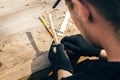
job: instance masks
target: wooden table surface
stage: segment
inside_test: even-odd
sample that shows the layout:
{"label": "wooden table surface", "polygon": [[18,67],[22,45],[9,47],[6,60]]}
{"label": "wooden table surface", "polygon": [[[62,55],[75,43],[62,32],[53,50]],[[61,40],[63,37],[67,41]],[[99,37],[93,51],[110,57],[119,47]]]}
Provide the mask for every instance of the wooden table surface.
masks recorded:
{"label": "wooden table surface", "polygon": [[[48,23],[48,19],[47,15],[50,11],[52,13],[53,17],[54,24],[56,29],[59,29],[62,22],[64,18],[67,9],[64,4],[64,1],[61,2],[58,7],[54,10],[51,8],[53,4],[56,0],[0,0],[0,80],[26,80],[26,75],[28,79],[29,78],[31,74],[37,71],[42,70],[43,70],[49,66],[50,66],[50,63],[48,59],[48,51],[52,41],[53,40],[43,25],[38,18],[41,17],[43,17]],[[64,36],[75,34],[79,33],[79,32],[73,23],[71,19],[70,19]],[[59,37],[59,41],[61,38],[63,37]],[[42,76],[41,74],[38,76]]]}

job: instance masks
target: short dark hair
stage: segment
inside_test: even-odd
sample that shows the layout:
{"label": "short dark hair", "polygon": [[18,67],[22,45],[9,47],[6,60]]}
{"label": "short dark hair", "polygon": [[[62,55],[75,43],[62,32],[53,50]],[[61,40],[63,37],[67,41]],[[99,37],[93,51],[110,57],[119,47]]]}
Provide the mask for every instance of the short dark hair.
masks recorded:
{"label": "short dark hair", "polygon": [[114,25],[115,32],[115,34],[116,32],[119,37],[120,40],[120,0],[85,0],[88,2],[93,6],[94,6],[98,13],[99,13],[108,21],[113,25]]}
{"label": "short dark hair", "polygon": [[[98,13],[99,14],[105,19],[110,22],[113,26],[115,32],[118,36],[120,40],[120,0],[85,0],[92,5],[96,10]],[[68,8],[71,9],[75,8],[74,7],[74,3],[73,5],[72,0],[65,0],[67,4],[69,4]],[[89,20],[92,20],[92,16],[88,17],[91,19]]]}

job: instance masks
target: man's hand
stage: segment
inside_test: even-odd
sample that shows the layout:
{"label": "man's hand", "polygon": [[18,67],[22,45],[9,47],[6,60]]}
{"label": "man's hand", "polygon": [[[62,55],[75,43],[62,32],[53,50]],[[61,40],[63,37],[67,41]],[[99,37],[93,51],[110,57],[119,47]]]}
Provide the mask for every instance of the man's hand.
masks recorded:
{"label": "man's hand", "polygon": [[[68,57],[67,56],[64,52],[64,49],[62,44],[54,45],[54,43],[52,43],[52,44],[49,51],[49,56],[48,57],[51,63],[57,71],[61,69],[68,71],[72,73],[73,73],[73,69]],[[56,47],[56,52],[54,52],[54,50]]]}
{"label": "man's hand", "polygon": [[96,48],[94,47],[87,42],[82,36],[83,35],[77,34],[79,35],[76,35],[68,37],[64,37],[61,41],[61,43],[63,43],[65,48],[68,50],[72,51],[71,54],[73,51],[74,55],[81,56],[94,56],[99,57],[100,53],[100,50],[102,49]]}

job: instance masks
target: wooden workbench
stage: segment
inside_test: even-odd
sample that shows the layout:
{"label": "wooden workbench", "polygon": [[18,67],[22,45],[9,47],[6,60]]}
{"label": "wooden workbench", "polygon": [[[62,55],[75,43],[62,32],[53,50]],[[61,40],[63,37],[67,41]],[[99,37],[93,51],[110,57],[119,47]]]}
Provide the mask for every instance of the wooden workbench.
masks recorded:
{"label": "wooden workbench", "polygon": [[[31,74],[41,70],[40,74],[38,75],[37,73],[37,76],[43,77],[41,73],[43,70],[49,66],[50,66],[50,63],[48,59],[48,51],[52,41],[52,39],[48,32],[47,32],[45,28],[38,18],[41,17],[45,18],[45,19],[48,23],[48,19],[47,15],[50,11],[52,13],[55,27],[57,28],[55,29],[59,29],[64,17],[66,10],[67,12],[67,7],[63,7],[64,1],[61,2],[57,8],[58,9],[52,10],[51,9],[52,5],[55,0],[0,0],[0,80],[26,80],[31,77],[30,76]],[[76,28],[72,22],[71,18],[68,25],[68,26],[66,30],[65,36],[79,33],[79,32]],[[59,41],[61,38],[63,37],[59,37]]]}

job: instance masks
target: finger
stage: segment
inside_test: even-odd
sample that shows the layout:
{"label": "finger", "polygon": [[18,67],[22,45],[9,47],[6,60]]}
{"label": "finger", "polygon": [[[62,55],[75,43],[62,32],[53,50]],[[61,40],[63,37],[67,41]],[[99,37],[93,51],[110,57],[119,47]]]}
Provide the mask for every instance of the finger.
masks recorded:
{"label": "finger", "polygon": [[61,60],[62,58],[66,59],[65,58],[69,60],[69,59],[68,55],[64,53],[64,46],[62,44],[58,44],[57,47],[57,54],[60,58],[61,56]]}
{"label": "finger", "polygon": [[76,54],[69,50],[67,50],[67,54],[72,64],[72,65],[76,64],[76,63],[80,57],[80,54]]}
{"label": "finger", "polygon": [[55,41],[53,40],[51,44],[50,49],[54,48],[55,47],[56,47]]}
{"label": "finger", "polygon": [[53,40],[51,45],[54,46],[56,46],[56,44],[54,40]]}
{"label": "finger", "polygon": [[65,37],[61,40],[61,43],[68,42],[69,42],[73,43],[74,41],[74,40],[73,36],[71,36],[67,37],[69,36]]}
{"label": "finger", "polygon": [[63,56],[64,53],[65,55],[64,50],[64,46],[62,44],[58,44],[56,48],[57,49],[57,53],[59,56]]}
{"label": "finger", "polygon": [[65,48],[70,50],[74,52],[75,52],[79,51],[79,47],[76,46],[68,42],[65,42],[64,45]]}
{"label": "finger", "polygon": [[51,45],[48,56],[49,60],[53,60],[55,58],[55,54],[54,50],[55,46],[53,45]]}
{"label": "finger", "polygon": [[76,35],[70,36],[68,37],[64,37],[61,41],[61,43],[65,44],[63,43],[67,42],[72,43],[72,44],[79,45],[83,39],[82,35],[78,34]]}
{"label": "finger", "polygon": [[74,53],[70,50],[66,50],[66,52],[70,59],[71,59],[72,56],[73,58]]}

